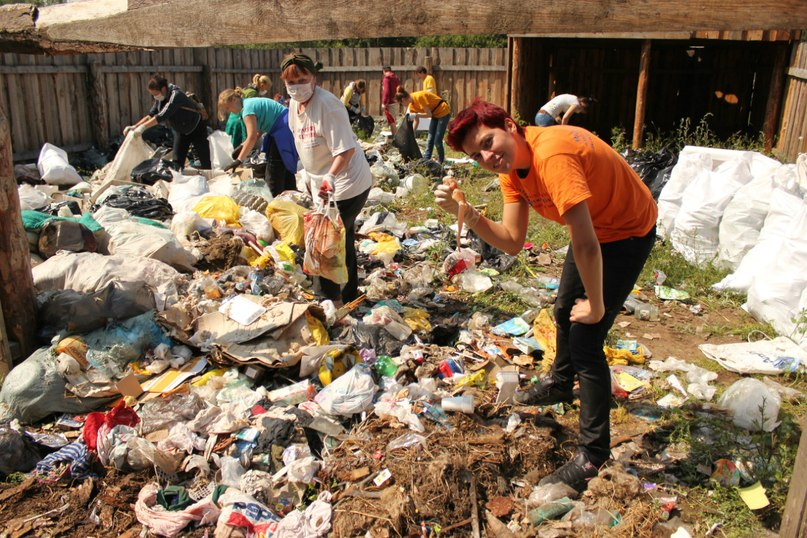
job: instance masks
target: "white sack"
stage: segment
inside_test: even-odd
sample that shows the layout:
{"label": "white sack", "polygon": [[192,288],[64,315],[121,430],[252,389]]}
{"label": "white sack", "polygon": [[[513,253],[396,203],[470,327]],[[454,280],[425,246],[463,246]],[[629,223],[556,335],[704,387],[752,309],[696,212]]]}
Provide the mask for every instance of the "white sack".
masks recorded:
{"label": "white sack", "polygon": [[230,136],[223,131],[219,130],[215,130],[208,138],[210,147],[211,161],[213,169],[222,170],[234,162],[232,155],[234,148]]}
{"label": "white sack", "polygon": [[736,158],[720,164],[714,171],[700,173],[689,185],[683,193],[680,208],[675,218],[674,228],[670,234],[672,245],[689,262],[696,265],[702,265],[712,262],[717,254],[719,225],[725,208],[739,188],[749,182],[752,178],[748,154],[744,152],[735,152]]}
{"label": "white sack", "polygon": [[37,163],[37,167],[40,173],[42,180],[49,184],[58,185],[75,185],[83,180],[74,167],[69,164],[67,153],[62,149],[49,143],[45,143],[41,149]]}

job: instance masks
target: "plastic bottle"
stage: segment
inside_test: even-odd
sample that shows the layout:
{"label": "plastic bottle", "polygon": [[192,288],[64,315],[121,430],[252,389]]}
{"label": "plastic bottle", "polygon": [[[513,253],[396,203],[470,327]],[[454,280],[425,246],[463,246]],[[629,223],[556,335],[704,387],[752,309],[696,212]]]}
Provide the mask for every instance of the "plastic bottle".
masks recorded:
{"label": "plastic bottle", "polygon": [[657,306],[646,303],[631,295],[625,301],[624,305],[628,312],[634,315],[638,319],[642,320],[657,321],[659,318],[659,312]]}
{"label": "plastic bottle", "polygon": [[547,503],[528,512],[528,516],[532,524],[537,526],[548,520],[557,519],[561,517],[573,508],[573,503],[567,496],[556,501]]}
{"label": "plastic bottle", "polygon": [[377,373],[383,377],[394,377],[398,369],[398,365],[394,361],[392,358],[386,355],[379,356],[374,364],[374,367]]}

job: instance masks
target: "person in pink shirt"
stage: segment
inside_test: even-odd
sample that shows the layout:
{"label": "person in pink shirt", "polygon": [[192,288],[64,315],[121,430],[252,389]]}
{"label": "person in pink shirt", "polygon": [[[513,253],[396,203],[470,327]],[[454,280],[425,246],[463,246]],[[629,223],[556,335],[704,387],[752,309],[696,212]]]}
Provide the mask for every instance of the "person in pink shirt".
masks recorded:
{"label": "person in pink shirt", "polygon": [[396,104],[395,94],[397,89],[401,84],[400,79],[395,75],[390,66],[383,66],[383,72],[381,101],[386,118],[394,135],[396,131],[396,124],[395,115],[390,112],[390,107]]}

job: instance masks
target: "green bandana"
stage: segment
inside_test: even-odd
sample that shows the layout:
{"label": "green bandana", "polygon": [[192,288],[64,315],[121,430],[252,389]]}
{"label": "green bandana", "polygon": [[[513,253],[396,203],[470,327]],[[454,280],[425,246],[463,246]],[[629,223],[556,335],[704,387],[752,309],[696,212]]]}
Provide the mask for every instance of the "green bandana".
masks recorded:
{"label": "green bandana", "polygon": [[281,66],[281,73],[287,69],[290,65],[294,64],[306,70],[312,74],[316,74],[323,65],[319,62],[314,62],[309,56],[302,54],[292,54],[283,59]]}

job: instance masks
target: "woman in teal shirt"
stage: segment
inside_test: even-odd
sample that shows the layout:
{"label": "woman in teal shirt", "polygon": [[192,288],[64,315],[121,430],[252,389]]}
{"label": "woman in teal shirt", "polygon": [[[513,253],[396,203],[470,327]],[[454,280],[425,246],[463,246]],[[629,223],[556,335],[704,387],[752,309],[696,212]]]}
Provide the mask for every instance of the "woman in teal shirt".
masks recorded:
{"label": "woman in teal shirt", "polygon": [[265,134],[262,150],[267,156],[267,182],[274,196],[286,190],[296,190],[295,174],[297,170],[298,156],[293,137],[288,125],[288,109],[274,100],[261,97],[244,99],[239,89],[222,91],[218,100],[220,118],[226,113],[239,116],[242,120],[246,131],[243,142],[236,147],[238,157],[226,170],[233,170],[242,164],[252,150],[261,134]]}

